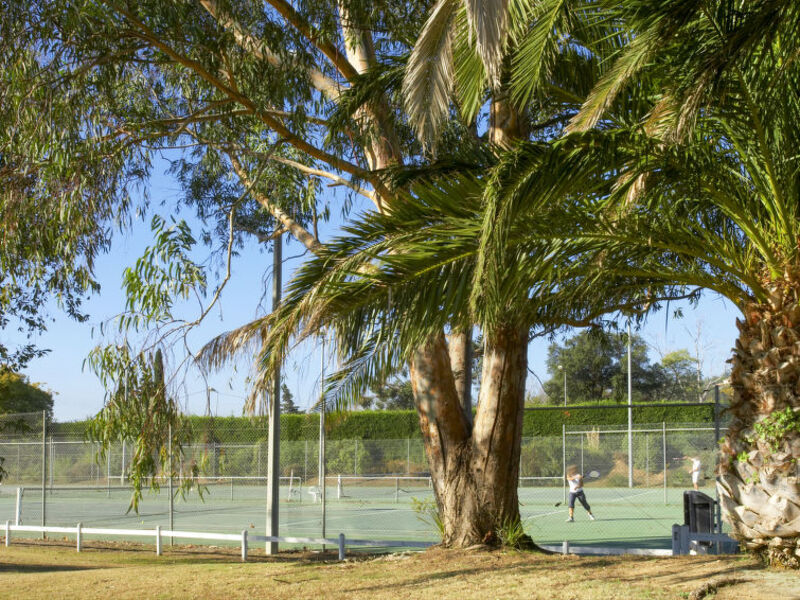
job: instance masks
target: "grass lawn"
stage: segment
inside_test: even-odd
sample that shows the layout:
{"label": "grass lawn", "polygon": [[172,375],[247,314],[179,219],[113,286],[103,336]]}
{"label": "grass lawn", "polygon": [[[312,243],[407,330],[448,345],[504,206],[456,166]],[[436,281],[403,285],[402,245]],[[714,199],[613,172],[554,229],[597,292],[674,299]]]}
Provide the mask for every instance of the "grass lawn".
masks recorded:
{"label": "grass lawn", "polygon": [[677,558],[548,556],[510,551],[444,551],[436,548],[426,552],[374,557],[362,556],[340,563],[314,553],[289,553],[267,558],[261,550],[253,550],[250,563],[238,563],[235,551],[221,548],[210,554],[207,548],[177,547],[158,559],[149,547],[127,544],[88,543],[82,553],[76,553],[69,542],[18,542],[8,548],[0,547],[0,597],[20,599],[97,598],[120,600],[127,598],[220,598],[226,600],[264,598],[370,598],[492,599],[499,598],[588,599],[689,598],[689,594],[709,582],[723,582],[714,599],[779,598],[800,598],[800,578],[796,573],[765,570],[751,559],[738,557],[681,557]]}

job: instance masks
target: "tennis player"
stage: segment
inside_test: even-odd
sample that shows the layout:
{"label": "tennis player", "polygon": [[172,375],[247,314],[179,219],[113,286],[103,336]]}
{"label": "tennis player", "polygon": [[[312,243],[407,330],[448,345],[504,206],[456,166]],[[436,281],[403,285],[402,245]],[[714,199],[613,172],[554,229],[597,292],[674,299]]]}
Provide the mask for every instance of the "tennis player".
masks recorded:
{"label": "tennis player", "polygon": [[587,512],[590,520],[595,520],[585,496],[583,489],[583,477],[574,466],[570,466],[567,472],[566,478],[570,489],[568,505],[569,509],[569,517],[566,522],[574,522],[574,508],[575,500],[578,499]]}
{"label": "tennis player", "polygon": [[700,458],[696,456],[694,457],[684,456],[684,459],[691,461],[691,466],[690,471],[693,486],[694,490],[698,490],[702,464]]}

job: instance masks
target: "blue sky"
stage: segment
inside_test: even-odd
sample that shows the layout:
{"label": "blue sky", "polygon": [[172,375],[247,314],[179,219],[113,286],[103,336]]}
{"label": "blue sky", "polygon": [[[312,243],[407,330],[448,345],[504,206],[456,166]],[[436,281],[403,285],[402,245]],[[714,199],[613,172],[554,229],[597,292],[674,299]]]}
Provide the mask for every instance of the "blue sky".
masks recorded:
{"label": "blue sky", "polygon": [[[153,214],[184,219],[195,224],[192,214],[171,214],[180,193],[176,183],[156,170],[150,182],[150,210],[127,232],[116,236],[111,251],[98,259],[96,272],[103,289],[84,305],[91,319],[86,323],[77,323],[67,318],[54,307],[51,312],[53,319],[47,331],[33,339],[36,343],[51,350],[46,357],[33,361],[25,373],[33,380],[56,392],[54,410],[57,420],[79,419],[95,414],[103,405],[104,391],[95,375],[84,368],[83,362],[90,350],[103,340],[99,335],[99,324],[108,323],[124,309],[124,296],[121,287],[123,269],[134,264],[151,240],[150,221]],[[708,293],[695,308],[683,303],[670,305],[669,315],[663,310],[651,317],[639,332],[651,346],[650,359],[660,361],[660,354],[684,348],[694,354],[699,342],[704,373],[708,376],[722,373],[736,337],[735,319],[739,313],[728,301]],[[271,282],[267,274],[273,258],[253,242],[233,262],[233,275],[219,302],[201,326],[189,336],[190,346],[194,351],[215,335],[243,324],[269,309]],[[310,406],[319,395],[320,355],[317,343],[306,343],[294,350],[285,368],[285,380],[301,409]],[[217,415],[240,415],[246,392],[245,378],[249,365],[246,359],[209,377],[211,409]],[[195,370],[189,370],[180,380],[176,391],[186,412],[201,414],[206,410],[206,384]],[[549,338],[534,339],[529,348],[529,366],[543,381],[548,378],[545,365]],[[335,220],[321,228],[322,241],[337,233],[340,199],[330,190],[327,197]],[[198,315],[197,304],[188,303],[179,307],[175,313],[189,320]],[[284,249],[284,258],[301,253],[302,247],[291,241]],[[181,362],[181,350],[168,356],[168,368]],[[287,261],[284,283],[301,260]],[[528,388],[534,392],[538,387],[535,377],[528,375]],[[684,316],[676,320],[671,313],[681,308]],[[14,340],[13,333],[0,333],[7,340]],[[195,260],[205,259],[208,253],[204,250]],[[156,164],[164,170],[166,162]]]}

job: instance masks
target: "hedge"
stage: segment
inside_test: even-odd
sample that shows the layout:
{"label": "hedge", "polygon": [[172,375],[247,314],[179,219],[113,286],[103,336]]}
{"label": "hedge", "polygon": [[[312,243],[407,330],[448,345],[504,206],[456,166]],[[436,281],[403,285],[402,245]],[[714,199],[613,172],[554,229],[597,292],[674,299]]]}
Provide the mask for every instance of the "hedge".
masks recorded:
{"label": "hedge", "polygon": [[[335,413],[327,415],[327,440],[359,439],[366,440],[421,438],[416,411],[359,411],[348,413]],[[523,437],[561,435],[563,423],[571,430],[611,427],[616,428],[627,425],[627,408],[624,404],[599,408],[575,406],[525,410],[523,422]],[[189,420],[197,439],[247,443],[267,439],[267,427],[265,418],[189,416]],[[713,404],[698,406],[633,406],[633,424],[684,423],[713,423]],[[313,440],[318,439],[319,425],[319,414],[286,414],[281,416],[281,438],[286,441]],[[86,421],[68,423],[54,423],[49,427],[53,437],[79,437],[85,429]]]}
{"label": "hedge", "polygon": [[[562,435],[562,425],[566,424],[568,430],[588,430],[595,428],[627,426],[627,405],[605,406],[601,408],[596,408],[590,405],[585,407],[576,406],[539,408],[525,411],[523,423],[523,437]],[[658,424],[703,423],[714,424],[714,404],[698,406],[638,406],[633,404],[633,424]]]}

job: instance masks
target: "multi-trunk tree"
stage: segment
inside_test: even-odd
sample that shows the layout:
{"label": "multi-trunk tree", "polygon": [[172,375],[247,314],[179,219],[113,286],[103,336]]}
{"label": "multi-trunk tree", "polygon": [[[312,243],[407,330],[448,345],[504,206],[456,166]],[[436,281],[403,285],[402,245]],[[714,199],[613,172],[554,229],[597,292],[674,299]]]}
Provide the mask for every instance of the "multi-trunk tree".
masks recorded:
{"label": "multi-trunk tree", "polygon": [[[241,236],[293,235],[312,255],[325,255],[315,225],[327,210],[317,200],[323,184],[345,191],[345,208],[359,195],[379,214],[405,202],[415,167],[435,157],[443,170],[459,162],[461,150],[479,148],[490,163],[493,151],[564,122],[563,97],[555,105],[539,104],[530,112],[511,103],[506,89],[512,70],[502,60],[507,31],[504,3],[381,1],[199,0],[195,2],[71,0],[67,2],[22,2],[4,5],[3,24],[13,31],[9,76],[28,83],[16,87],[3,123],[22,173],[37,175],[44,186],[56,187],[54,230],[64,223],[63,214],[76,215],[75,232],[88,223],[86,243],[106,240],[107,226],[128,214],[130,185],[147,180],[156,152],[166,152],[184,189],[184,201],[194,207],[230,255]],[[516,478],[528,335],[535,320],[517,318],[514,308],[526,288],[503,289],[511,280],[493,280],[493,294],[508,295],[486,323],[480,407],[473,425],[470,407],[469,354],[476,317],[470,312],[440,323],[406,355],[445,528],[445,543],[462,545],[492,539],[501,522],[517,522]],[[182,224],[157,223],[157,243],[125,278],[130,297],[125,328],[160,327],[171,318],[169,295],[184,297],[207,282],[187,255],[193,238]],[[413,68],[445,70],[439,79],[421,78],[450,88],[449,69],[456,68],[478,82],[480,90],[469,99],[464,125],[447,101],[435,126],[444,141],[435,147],[420,145],[407,117],[420,107],[402,98],[405,63],[421,29],[444,54]],[[253,326],[225,337],[211,362],[228,358],[261,336]],[[98,368],[116,370],[150,362],[127,357],[128,347],[97,352],[92,361]],[[143,406],[126,407],[122,378],[107,375],[117,418],[134,417]],[[265,371],[253,393],[266,390],[271,371]],[[421,137],[429,139],[422,121],[416,120]],[[422,18],[434,10],[427,26]]]}
{"label": "multi-trunk tree", "polygon": [[[716,292],[728,298],[743,314],[737,322],[740,333],[731,361],[732,422],[722,448],[718,485],[724,515],[740,540],[777,563],[800,567],[800,418],[798,355],[798,252],[800,236],[800,168],[796,159],[800,72],[796,60],[800,7],[794,2],[727,2],[716,0],[609,3],[603,17],[618,25],[624,48],[605,57],[604,71],[567,127],[569,135],[551,146],[552,152],[534,153],[525,142],[503,160],[516,165],[516,180],[502,201],[520,217],[546,197],[562,205],[532,220],[527,240],[560,240],[576,262],[587,265],[597,278],[618,277],[645,291],[669,283]],[[618,102],[628,102],[627,119],[614,119]],[[599,177],[615,182],[599,194],[593,185]],[[597,5],[604,3],[553,2],[541,6]]]}

